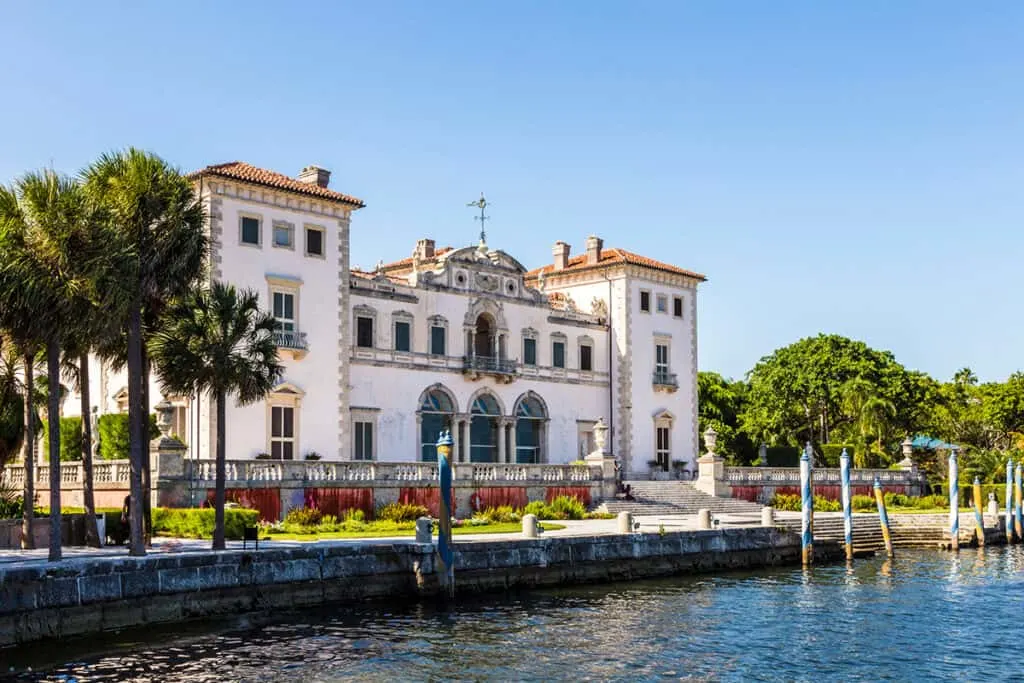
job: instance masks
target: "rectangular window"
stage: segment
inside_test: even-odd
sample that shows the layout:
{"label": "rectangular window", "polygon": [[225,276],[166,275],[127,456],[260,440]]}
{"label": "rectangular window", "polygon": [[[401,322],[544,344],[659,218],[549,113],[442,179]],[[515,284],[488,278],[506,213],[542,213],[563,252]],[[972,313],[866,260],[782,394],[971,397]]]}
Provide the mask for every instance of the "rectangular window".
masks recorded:
{"label": "rectangular window", "polygon": [[667,296],[662,294],[658,294],[656,300],[657,312],[662,313],[667,313],[668,309]]}
{"label": "rectangular window", "polygon": [[640,291],[640,310],[644,312],[650,312],[650,292],[644,291]]}
{"label": "rectangular window", "polygon": [[592,347],[588,345],[581,345],[579,350],[580,354],[580,370],[585,371],[592,371],[593,367],[592,358]]}
{"label": "rectangular window", "polygon": [[655,369],[656,373],[664,375],[668,373],[669,369],[669,347],[665,344],[656,344],[656,356]]}
{"label": "rectangular window", "polygon": [[356,346],[364,348],[373,348],[374,342],[373,319],[361,316],[357,318],[357,325]]}
{"label": "rectangular window", "polygon": [[274,247],[292,249],[294,248],[294,228],[291,224],[282,222],[274,222],[273,227],[273,243]]}
{"label": "rectangular window", "polygon": [[324,250],[324,231],[317,228],[306,227],[305,231],[306,243],[306,247],[305,252],[307,256],[312,256],[323,257],[325,253]]}
{"label": "rectangular window", "polygon": [[354,457],[355,460],[373,460],[373,422],[354,422],[355,432],[354,436],[355,440]]}
{"label": "rectangular window", "polygon": [[673,298],[673,313],[674,317],[681,318],[683,317],[683,298],[678,296]]}
{"label": "rectangular window", "polygon": [[296,326],[295,319],[294,294],[280,291],[275,291],[273,294],[273,314],[276,320],[276,329],[280,331],[290,332],[295,331]]}
{"label": "rectangular window", "polygon": [[658,461],[663,467],[667,467],[670,459],[670,429],[666,426],[658,426],[656,429],[656,457]]}
{"label": "rectangular window", "polygon": [[401,321],[395,321],[394,344],[394,350],[402,352],[410,352],[410,337],[411,327],[409,322]]}
{"label": "rectangular window", "polygon": [[525,338],[523,341],[523,361],[524,365],[529,365],[533,366],[537,364],[536,357],[536,340],[531,338]]}
{"label": "rectangular window", "polygon": [[261,242],[260,237],[260,219],[253,217],[241,216],[241,242],[244,244],[259,246]]}
{"label": "rectangular window", "polygon": [[271,457],[279,460],[294,460],[295,442],[294,408],[289,406],[271,406]]}
{"label": "rectangular window", "polygon": [[557,368],[565,368],[565,342],[557,341],[552,344],[552,365]]}
{"label": "rectangular window", "polygon": [[445,340],[446,327],[434,325],[431,329],[430,354],[437,356],[442,356],[446,355]]}

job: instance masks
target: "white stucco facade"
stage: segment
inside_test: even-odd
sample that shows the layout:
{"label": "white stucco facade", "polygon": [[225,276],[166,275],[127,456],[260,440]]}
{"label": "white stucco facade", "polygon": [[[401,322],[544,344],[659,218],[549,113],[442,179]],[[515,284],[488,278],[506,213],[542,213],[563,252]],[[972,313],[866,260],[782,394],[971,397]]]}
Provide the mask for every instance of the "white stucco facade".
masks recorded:
{"label": "white stucco facade", "polygon": [[[299,459],[313,453],[330,460],[410,461],[435,458],[432,446],[441,428],[453,431],[456,462],[572,462],[593,449],[592,425],[601,418],[612,427],[609,447],[628,473],[645,473],[653,460],[662,468],[696,469],[696,293],[703,276],[617,249],[604,249],[600,239],[588,238],[586,253],[570,258],[568,244],[556,243],[554,263],[529,272],[511,255],[483,244],[459,249],[435,249],[433,240],[420,240],[410,258],[366,272],[350,271],[349,238],[352,213],[363,205],[358,200],[327,189],[327,172],[312,167],[295,180],[236,163],[194,173],[196,187],[208,215],[212,247],[210,277],[258,292],[261,304],[278,316],[280,354],[285,370],[280,386],[266,401],[248,406],[228,405],[226,430],[228,458],[281,457]],[[210,398],[168,397],[177,407],[173,430],[198,457],[211,457],[214,429]],[[94,362],[90,390],[100,414],[126,409],[126,377]],[[65,414],[77,414],[78,397],[68,396]],[[162,399],[154,380],[151,406]]]}

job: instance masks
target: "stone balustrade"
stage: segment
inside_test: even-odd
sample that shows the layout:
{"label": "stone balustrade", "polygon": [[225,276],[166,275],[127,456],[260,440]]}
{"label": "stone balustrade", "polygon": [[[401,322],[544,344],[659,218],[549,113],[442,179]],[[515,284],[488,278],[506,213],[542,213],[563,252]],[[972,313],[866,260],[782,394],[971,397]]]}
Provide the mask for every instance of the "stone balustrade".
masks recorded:
{"label": "stone balustrade", "polygon": [[[268,486],[286,483],[360,484],[399,483],[417,484],[438,481],[438,466],[434,462],[367,462],[228,460],[225,464],[226,481],[229,487]],[[467,463],[453,465],[453,480],[494,485],[507,483],[572,484],[586,484],[602,481],[602,467],[587,465],[551,464],[494,464]],[[183,459],[171,462],[176,471],[161,469],[159,460],[154,462],[153,473],[155,480],[188,480],[200,485],[212,486],[216,478],[216,461],[211,459],[194,460]],[[94,485],[102,487],[112,484],[129,485],[130,465],[127,460],[114,460],[94,463]],[[61,463],[61,488],[79,489],[83,482],[83,470],[80,462]],[[0,481],[11,487],[24,487],[25,469],[17,466],[0,471]],[[49,485],[50,466],[40,465],[35,468],[35,482],[44,488]]]}
{"label": "stone balustrade", "polygon": [[[784,486],[800,486],[800,468],[766,467],[725,467],[725,478],[730,486],[756,486],[761,485]],[[872,485],[876,477],[884,485],[920,485],[923,481],[923,475],[912,470],[868,469],[851,469],[850,476],[852,485]],[[841,485],[840,470],[835,468],[819,468],[812,471],[813,483],[825,485]]]}

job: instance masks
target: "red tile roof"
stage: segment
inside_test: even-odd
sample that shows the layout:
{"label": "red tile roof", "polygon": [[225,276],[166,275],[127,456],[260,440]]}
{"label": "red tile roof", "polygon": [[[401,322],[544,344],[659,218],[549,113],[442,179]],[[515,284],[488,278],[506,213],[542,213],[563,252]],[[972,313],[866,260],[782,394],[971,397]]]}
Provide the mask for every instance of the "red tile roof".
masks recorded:
{"label": "red tile roof", "polygon": [[[380,269],[390,275],[396,275],[405,272],[411,272],[413,263],[413,257],[412,256],[386,264],[383,264]],[[449,246],[435,249],[433,258],[424,259],[428,262],[432,262],[447,253],[453,251],[453,247]]]}
{"label": "red tile roof", "polygon": [[553,263],[527,272],[525,277],[530,280],[535,280],[542,272],[546,277],[563,273],[576,272],[594,268],[605,268],[617,265],[635,265],[665,272],[682,275],[703,281],[707,280],[704,275],[690,271],[618,248],[606,248],[601,250],[601,255],[597,264],[587,264],[586,254],[580,254],[569,259],[566,268],[556,271]]}
{"label": "red tile roof", "polygon": [[208,176],[216,176],[255,184],[315,197],[335,202],[347,204],[356,208],[362,208],[366,205],[362,200],[315,184],[303,182],[279,173],[259,168],[243,162],[237,161],[212,165],[189,174],[188,177],[193,178]]}

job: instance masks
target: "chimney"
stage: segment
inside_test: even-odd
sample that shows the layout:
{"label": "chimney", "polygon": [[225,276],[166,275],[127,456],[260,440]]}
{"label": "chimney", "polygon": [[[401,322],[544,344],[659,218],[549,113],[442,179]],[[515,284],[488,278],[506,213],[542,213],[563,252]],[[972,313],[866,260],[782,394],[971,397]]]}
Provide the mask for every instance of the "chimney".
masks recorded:
{"label": "chimney", "polygon": [[331,172],[318,166],[313,165],[305,167],[299,175],[297,179],[301,182],[318,186],[323,188],[327,188],[329,184]]}
{"label": "chimney", "polygon": [[562,241],[557,241],[554,245],[553,249],[554,261],[554,268],[556,271],[565,269],[568,265],[569,256],[571,247],[570,245]]}
{"label": "chimney", "polygon": [[587,238],[586,243],[586,263],[589,265],[595,265],[599,263],[603,245],[603,240],[593,235]]}
{"label": "chimney", "polygon": [[417,241],[415,252],[418,259],[430,259],[434,257],[435,253],[435,240],[423,238]]}

